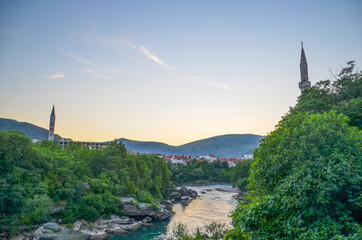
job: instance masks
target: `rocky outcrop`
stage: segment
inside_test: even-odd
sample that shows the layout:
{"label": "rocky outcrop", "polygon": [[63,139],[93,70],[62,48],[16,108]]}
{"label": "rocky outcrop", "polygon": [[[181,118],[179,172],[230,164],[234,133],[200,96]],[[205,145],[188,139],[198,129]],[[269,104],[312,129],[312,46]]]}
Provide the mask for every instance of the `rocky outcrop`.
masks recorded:
{"label": "rocky outcrop", "polygon": [[192,189],[188,189],[184,186],[183,186],[179,189],[179,193],[180,193],[182,197],[181,196],[181,200],[186,198],[183,197],[188,197],[194,199],[198,197],[198,193],[194,190]]}
{"label": "rocky outcrop", "polygon": [[144,226],[148,226],[152,225],[148,222],[152,221],[152,218],[148,217],[145,218],[141,221],[137,221],[133,218],[125,217],[120,218],[119,216],[115,215],[111,215],[111,219],[105,219],[101,218],[93,223],[89,223],[85,221],[79,221],[75,222],[72,229],[68,229],[53,222],[44,224],[43,226],[39,228],[29,237],[23,237],[22,240],[67,240],[71,239],[78,240],[97,240],[106,239],[114,235],[124,234],[130,232],[134,231]]}
{"label": "rocky outcrop", "polygon": [[88,239],[89,235],[83,233],[78,231],[72,231],[60,226],[56,223],[47,223],[45,224],[41,227],[36,230],[31,237],[25,238],[23,239],[40,240],[46,239],[53,240],[51,239],[62,240],[66,240],[70,239],[79,240]]}
{"label": "rocky outcrop", "polygon": [[136,203],[126,202],[128,203],[124,203],[122,212],[123,211],[127,216],[134,217],[151,217],[152,219],[163,220],[170,217],[173,213],[167,209],[164,205],[160,204],[159,205],[144,203]]}
{"label": "rocky outcrop", "polygon": [[[197,192],[182,186],[179,190],[173,186],[168,189],[168,196],[170,200],[163,200],[161,204],[138,203],[134,198],[126,197],[121,198],[123,208],[122,211],[127,216],[120,217],[112,214],[110,219],[101,218],[91,224],[83,220],[74,223],[70,229],[70,226],[60,225],[58,223],[52,222],[47,223],[40,227],[30,236],[20,236],[14,239],[31,240],[67,240],[71,239],[78,240],[97,240],[109,238],[113,235],[119,235],[134,231],[144,226],[150,226],[153,220],[163,220],[168,218],[173,214],[170,210],[174,201],[179,200],[188,202],[198,196]],[[54,213],[63,210],[61,209],[54,209]]]}

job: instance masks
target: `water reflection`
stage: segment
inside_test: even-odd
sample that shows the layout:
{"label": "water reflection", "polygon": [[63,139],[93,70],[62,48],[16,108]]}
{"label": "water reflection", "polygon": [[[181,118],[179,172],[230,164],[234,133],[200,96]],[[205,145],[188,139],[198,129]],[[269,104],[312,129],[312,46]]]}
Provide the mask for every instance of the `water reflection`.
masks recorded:
{"label": "water reflection", "polygon": [[151,240],[165,239],[166,234],[170,231],[171,226],[176,222],[180,222],[188,226],[189,230],[193,231],[198,227],[202,227],[207,224],[209,224],[213,221],[226,222],[231,228],[231,220],[230,216],[232,212],[236,207],[238,203],[234,197],[237,193],[232,193],[216,190],[216,188],[221,188],[226,189],[232,187],[229,185],[211,185],[207,186],[200,186],[186,187],[191,188],[197,191],[200,197],[188,203],[179,203],[174,205],[172,209],[175,214],[169,221],[158,222],[152,227],[143,228],[129,234],[110,238],[113,240],[133,240],[137,239],[142,240]]}

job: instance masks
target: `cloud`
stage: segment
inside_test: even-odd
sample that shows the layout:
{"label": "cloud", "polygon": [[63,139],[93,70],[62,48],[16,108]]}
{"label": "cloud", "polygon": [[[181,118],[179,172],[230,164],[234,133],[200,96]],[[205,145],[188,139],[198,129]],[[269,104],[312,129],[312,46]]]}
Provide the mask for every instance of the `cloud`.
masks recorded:
{"label": "cloud", "polygon": [[232,90],[231,86],[223,83],[217,83],[209,82],[211,83],[207,83],[216,87],[223,88],[223,89],[231,91]]}
{"label": "cloud", "polygon": [[95,64],[87,60],[77,56],[71,53],[60,50],[57,50],[57,51],[74,59],[80,62],[96,68],[102,69],[102,68]]}
{"label": "cloud", "polygon": [[155,55],[151,53],[150,52],[145,46],[140,46],[139,51],[140,49],[140,52],[147,56],[147,57],[151,59],[160,65],[165,68],[169,69],[173,68],[171,66],[167,64],[158,57]]}
{"label": "cloud", "polygon": [[59,73],[57,72],[47,78],[52,79],[64,78],[65,77],[65,73],[61,72],[63,73]]}
{"label": "cloud", "polygon": [[27,42],[22,39],[18,37],[18,36],[11,32],[4,29],[0,28],[0,33],[1,33],[7,36],[20,41],[25,43]]}
{"label": "cloud", "polygon": [[60,50],[56,50],[59,52],[74,59],[79,62],[86,64],[94,68],[83,70],[82,72],[90,74],[90,76],[94,78],[113,79],[112,77],[107,74],[112,73],[120,72],[122,70],[118,69],[115,69],[107,70],[91,62],[72,53],[67,52]]}
{"label": "cloud", "polygon": [[191,75],[185,75],[185,78],[190,79],[190,80],[199,82],[207,85],[220,88],[226,90],[231,91],[232,89],[233,88],[229,85],[224,83],[213,81],[215,80],[206,79],[202,77]]}

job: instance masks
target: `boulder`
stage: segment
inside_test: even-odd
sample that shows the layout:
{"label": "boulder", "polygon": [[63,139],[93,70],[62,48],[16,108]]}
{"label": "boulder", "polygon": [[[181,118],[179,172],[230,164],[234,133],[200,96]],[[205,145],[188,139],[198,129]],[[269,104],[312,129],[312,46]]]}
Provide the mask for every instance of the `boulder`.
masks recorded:
{"label": "boulder", "polygon": [[198,193],[194,190],[193,189],[189,189],[189,191],[188,195],[192,198],[197,198],[198,197]]}
{"label": "boulder", "polygon": [[150,223],[152,220],[152,218],[150,217],[146,217],[141,221],[144,223]]}
{"label": "boulder", "polygon": [[134,223],[133,224],[127,225],[122,226],[123,229],[129,231],[134,231],[142,227],[143,223],[140,221]]}
{"label": "boulder", "polygon": [[165,206],[161,204],[159,206],[157,210],[154,205],[146,203],[139,203],[137,207],[137,205],[127,203],[123,205],[123,211],[127,216],[134,217],[147,217],[147,216],[151,217],[155,219],[163,220],[171,216],[173,214],[168,210],[167,210]]}
{"label": "boulder", "polygon": [[92,231],[88,229],[84,229],[80,231],[84,234],[87,234],[89,237],[86,239],[95,240],[99,240],[106,239],[108,236],[106,232],[107,231],[101,230],[92,230]]}
{"label": "boulder", "polygon": [[135,219],[124,216],[122,218],[114,219],[111,220],[112,223],[121,224],[131,224],[135,222]]}
{"label": "boulder", "polygon": [[182,196],[181,199],[181,201],[188,201],[189,200],[189,196]]}
{"label": "boulder", "polygon": [[184,186],[183,186],[179,189],[179,193],[182,195],[180,196],[187,196],[189,192],[189,190]]}
{"label": "boulder", "polygon": [[46,223],[35,231],[30,239],[35,240],[43,240],[48,239],[53,240],[51,239],[58,240],[62,240],[75,239],[84,240],[89,238],[89,236],[90,235],[79,232],[74,232],[64,228],[60,226],[56,223]]}

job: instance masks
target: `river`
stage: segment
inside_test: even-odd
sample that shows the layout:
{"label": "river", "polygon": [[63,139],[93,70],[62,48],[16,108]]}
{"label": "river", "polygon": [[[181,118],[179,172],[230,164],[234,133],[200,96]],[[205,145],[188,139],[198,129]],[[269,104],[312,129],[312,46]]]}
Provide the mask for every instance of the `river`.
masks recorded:
{"label": "river", "polygon": [[179,222],[186,224],[189,230],[193,232],[198,227],[202,227],[214,221],[227,223],[231,228],[231,221],[230,214],[236,207],[238,203],[235,197],[236,193],[216,190],[220,188],[228,190],[231,189],[231,185],[208,185],[206,186],[186,186],[187,188],[191,188],[197,191],[199,195],[198,199],[193,200],[189,203],[178,203],[173,206],[172,210],[175,214],[169,220],[154,222],[154,226],[148,227],[144,227],[131,233],[110,238],[112,240],[161,240],[166,239],[168,233],[172,225]]}

